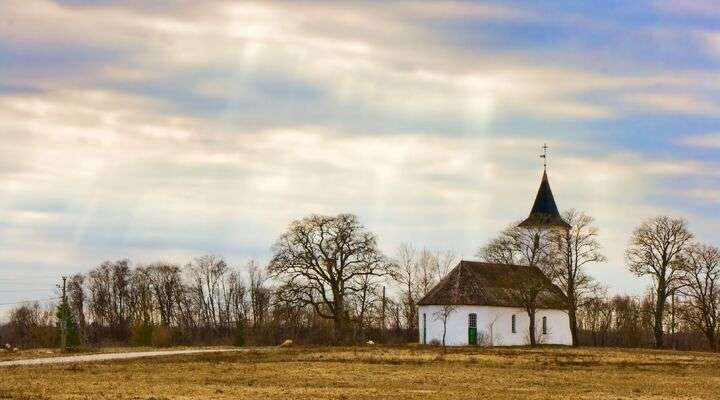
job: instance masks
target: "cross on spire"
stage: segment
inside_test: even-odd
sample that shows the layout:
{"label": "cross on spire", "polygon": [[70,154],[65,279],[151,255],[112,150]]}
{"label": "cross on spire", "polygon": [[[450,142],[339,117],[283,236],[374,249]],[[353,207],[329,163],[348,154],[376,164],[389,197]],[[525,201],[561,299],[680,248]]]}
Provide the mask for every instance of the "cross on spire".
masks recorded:
{"label": "cross on spire", "polygon": [[542,153],[539,157],[543,159],[543,166],[546,171],[547,167],[547,151],[548,147],[547,144],[543,144],[542,148],[543,150],[543,155]]}

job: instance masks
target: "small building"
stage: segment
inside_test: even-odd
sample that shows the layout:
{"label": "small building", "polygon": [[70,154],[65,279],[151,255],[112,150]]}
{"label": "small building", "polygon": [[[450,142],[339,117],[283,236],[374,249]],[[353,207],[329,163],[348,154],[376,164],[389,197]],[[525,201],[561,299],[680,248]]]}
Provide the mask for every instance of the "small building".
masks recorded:
{"label": "small building", "polygon": [[[538,344],[550,344],[573,345],[567,309],[567,299],[561,290],[550,281],[538,267],[467,261],[463,260],[418,302],[419,336],[421,344],[442,343],[453,346],[470,345],[512,346],[530,344],[530,309],[534,312],[535,338]],[[529,216],[518,227],[535,230],[550,229],[568,230],[570,226],[559,214],[549,183],[546,163],[542,180]]]}
{"label": "small building", "polygon": [[421,344],[442,343],[444,330],[446,345],[454,346],[471,345],[506,346],[529,344],[529,318],[522,299],[523,293],[529,285],[542,287],[535,304],[536,335],[537,343],[571,345],[572,341],[565,297],[558,287],[552,284],[539,268],[533,267],[477,262],[463,260],[419,302],[419,335]]}

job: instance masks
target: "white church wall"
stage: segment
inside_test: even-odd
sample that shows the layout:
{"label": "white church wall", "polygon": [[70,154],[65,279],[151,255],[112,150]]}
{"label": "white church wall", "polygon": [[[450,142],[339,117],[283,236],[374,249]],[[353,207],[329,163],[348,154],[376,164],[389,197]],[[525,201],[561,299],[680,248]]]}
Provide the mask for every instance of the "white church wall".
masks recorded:
{"label": "white church wall", "polygon": [[[478,345],[507,346],[529,344],[529,318],[525,310],[521,308],[482,306],[456,306],[454,311],[450,313],[447,321],[446,344],[452,346],[468,345],[468,324],[469,314],[473,313],[477,315]],[[572,345],[572,339],[569,327],[569,318],[566,310],[555,310],[539,309],[536,313],[536,338],[538,343],[545,344],[551,344]],[[419,332],[420,342],[429,344],[435,340],[442,344],[443,328],[443,322],[441,316],[442,306],[419,306]],[[547,332],[543,335],[542,328],[542,321],[544,316],[547,321]],[[512,318],[515,314],[516,324],[515,334],[512,331]],[[424,322],[427,323],[427,329],[424,336]]]}

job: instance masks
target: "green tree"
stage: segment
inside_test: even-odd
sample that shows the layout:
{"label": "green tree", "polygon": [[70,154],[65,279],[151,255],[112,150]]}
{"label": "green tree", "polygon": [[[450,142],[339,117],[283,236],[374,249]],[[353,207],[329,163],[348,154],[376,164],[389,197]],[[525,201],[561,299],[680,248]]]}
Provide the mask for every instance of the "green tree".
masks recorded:
{"label": "green tree", "polygon": [[[77,348],[80,344],[80,338],[77,323],[71,307],[69,305],[66,293],[66,278],[63,276],[63,284],[61,301],[57,308],[56,317],[60,325],[61,333],[61,347],[68,348]],[[65,336],[65,340],[63,344],[62,340],[63,329]]]}

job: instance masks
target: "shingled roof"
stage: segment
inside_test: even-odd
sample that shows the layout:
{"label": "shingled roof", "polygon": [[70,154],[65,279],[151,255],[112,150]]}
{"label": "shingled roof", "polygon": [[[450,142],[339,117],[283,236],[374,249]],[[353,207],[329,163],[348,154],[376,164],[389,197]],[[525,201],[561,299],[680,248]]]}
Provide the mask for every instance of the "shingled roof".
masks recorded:
{"label": "shingled roof", "polygon": [[467,261],[463,260],[419,301],[417,305],[478,305],[489,306],[522,307],[512,294],[514,290],[521,290],[527,282],[541,283],[547,288],[539,294],[537,301],[537,308],[546,309],[567,309],[567,299],[559,288],[551,283],[549,279],[536,267],[523,266]]}
{"label": "shingled roof", "polygon": [[567,229],[571,227],[560,215],[550,186],[546,171],[544,171],[540,186],[537,193],[532,209],[528,218],[519,224],[520,227],[559,227]]}

